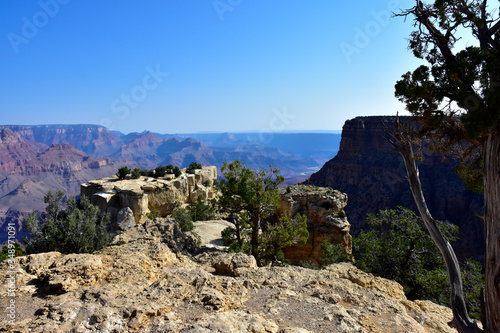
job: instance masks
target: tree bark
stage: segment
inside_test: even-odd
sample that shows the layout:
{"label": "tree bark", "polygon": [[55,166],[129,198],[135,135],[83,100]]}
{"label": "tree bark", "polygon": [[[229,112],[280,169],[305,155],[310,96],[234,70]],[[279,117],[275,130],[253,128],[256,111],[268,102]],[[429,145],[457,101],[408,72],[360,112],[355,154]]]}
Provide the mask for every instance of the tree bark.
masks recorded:
{"label": "tree bark", "polygon": [[259,234],[260,226],[260,210],[257,210],[250,213],[252,223],[251,242],[250,241],[251,248],[251,252],[252,254],[256,259],[260,267],[260,263],[258,255]]}
{"label": "tree bark", "polygon": [[486,272],[485,279],[485,315],[487,332],[500,332],[500,127],[498,124],[490,133],[484,145],[482,153],[483,157],[485,213],[486,261],[485,259]]}
{"label": "tree bark", "polygon": [[477,325],[468,315],[464,300],[462,288],[462,282],[459,264],[453,249],[449,243],[444,238],[438,227],[436,222],[428,210],[419,177],[418,169],[416,165],[411,139],[406,136],[399,127],[399,123],[397,121],[395,131],[390,133],[396,141],[387,140],[403,158],[407,172],[409,184],[417,207],[427,229],[442,255],[446,265],[451,288],[451,306],[453,313],[453,319],[450,325],[456,327],[460,333],[470,333],[483,332]]}

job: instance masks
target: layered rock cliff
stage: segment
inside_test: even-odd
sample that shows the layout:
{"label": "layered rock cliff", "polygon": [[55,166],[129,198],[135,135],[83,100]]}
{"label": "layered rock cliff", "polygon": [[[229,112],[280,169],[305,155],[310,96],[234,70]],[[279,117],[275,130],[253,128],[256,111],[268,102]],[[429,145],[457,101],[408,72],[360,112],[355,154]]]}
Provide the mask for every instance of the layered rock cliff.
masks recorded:
{"label": "layered rock cliff", "polygon": [[213,251],[197,254],[193,240],[185,236],[173,220],[159,219],[134,226],[115,238],[109,246],[93,254],[63,254],[56,252],[38,254],[17,258],[13,268],[0,263],[1,272],[12,272],[0,275],[0,308],[5,309],[12,304],[8,292],[10,275],[16,276],[15,317],[10,324],[5,313],[0,320],[0,331],[19,332],[179,332],[262,333],[401,332],[457,332],[446,324],[452,317],[451,310],[427,301],[407,301],[401,285],[363,272],[349,264],[332,265],[322,270],[312,270],[299,267],[257,267],[255,259],[251,256]]}
{"label": "layered rock cliff", "polygon": [[24,164],[33,158],[35,158],[39,152],[36,147],[22,139],[20,135],[7,128],[0,130],[0,172],[12,171],[16,166]]}
{"label": "layered rock cliff", "polygon": [[89,155],[96,156],[109,156],[121,147],[122,141],[106,128],[101,126],[81,124],[82,125],[28,125],[0,126],[0,128],[8,128],[13,131],[18,133],[23,139],[35,145],[45,148],[53,144],[69,144]]}
{"label": "layered rock cliff", "polygon": [[[406,177],[406,172],[402,158],[398,153],[392,152],[392,147],[383,139],[388,136],[382,121],[394,122],[395,117],[359,117],[346,121],[343,127],[340,149],[336,157],[326,163],[321,170],[311,176],[307,183],[319,186],[329,186],[349,195],[349,204],[345,210],[351,224],[351,234],[355,237],[366,225],[365,220],[368,213],[375,214],[382,209],[395,208],[399,205],[416,210]],[[424,160],[419,165],[421,181],[430,211],[436,219],[449,221],[460,226],[460,238],[454,245],[459,257],[471,257],[480,260],[484,254],[484,234],[481,220],[476,214],[482,215],[483,207],[482,195],[469,191],[454,171],[455,162],[449,158],[443,162],[440,156],[432,154],[424,150]]]}
{"label": "layered rock cliff", "polygon": [[158,178],[144,177],[137,179],[128,179],[120,180],[116,177],[93,180],[81,185],[81,195],[89,197],[92,203],[97,206],[104,212],[110,213],[112,221],[121,224],[118,218],[120,211],[130,209],[134,217],[134,223],[143,223],[148,219],[147,214],[154,211],[161,216],[165,216],[171,213],[175,206],[179,203],[195,202],[200,195],[205,200],[213,199],[214,195],[211,185],[217,178],[217,170],[215,166],[210,166],[195,170],[195,174],[186,174],[184,169],[182,174],[176,178],[172,175]]}

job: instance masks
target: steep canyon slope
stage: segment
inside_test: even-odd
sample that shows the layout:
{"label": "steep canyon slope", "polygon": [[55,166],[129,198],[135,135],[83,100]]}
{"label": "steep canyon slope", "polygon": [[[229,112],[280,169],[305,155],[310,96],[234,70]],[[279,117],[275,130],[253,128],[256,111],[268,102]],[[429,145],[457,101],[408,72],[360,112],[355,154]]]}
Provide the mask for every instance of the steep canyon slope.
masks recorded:
{"label": "steep canyon slope", "polygon": [[[336,157],[326,163],[321,170],[311,176],[307,183],[319,186],[328,186],[348,194],[348,203],[345,210],[351,224],[351,235],[356,236],[366,225],[365,220],[367,214],[376,214],[380,209],[395,208],[399,205],[416,210],[406,177],[406,172],[402,158],[398,153],[392,152],[391,146],[383,139],[388,136],[382,121],[394,122],[395,117],[358,117],[346,122],[343,128],[339,152]],[[449,158],[442,162],[441,156],[424,151],[424,160],[419,165],[421,180],[430,211],[436,219],[449,221],[460,226],[460,238],[454,245],[459,257],[472,257],[481,261],[484,251],[484,235],[482,221],[477,215],[482,215],[483,207],[483,199],[481,195],[468,190],[454,170],[455,162]]]}

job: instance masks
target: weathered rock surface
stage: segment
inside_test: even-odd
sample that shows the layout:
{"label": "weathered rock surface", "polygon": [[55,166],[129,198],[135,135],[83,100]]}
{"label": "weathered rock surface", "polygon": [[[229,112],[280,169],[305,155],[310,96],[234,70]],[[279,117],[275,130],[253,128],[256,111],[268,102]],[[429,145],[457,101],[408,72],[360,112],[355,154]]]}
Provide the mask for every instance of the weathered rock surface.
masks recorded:
{"label": "weathered rock surface", "polygon": [[[406,170],[401,156],[393,151],[391,146],[383,139],[388,136],[382,121],[387,120],[391,125],[396,117],[374,117],[359,117],[346,121],[343,128],[339,152],[336,157],[325,164],[322,169],[310,177],[308,184],[335,188],[349,196],[349,204],[345,210],[351,224],[351,234],[356,237],[362,229],[366,229],[366,214],[377,214],[382,209],[394,209],[399,206],[416,209],[406,177]],[[450,221],[460,227],[459,240],[453,244],[459,258],[472,257],[481,262],[484,254],[484,233],[481,219],[476,215],[483,215],[483,199],[481,195],[468,190],[454,170],[454,161],[448,157],[443,163],[441,155],[428,153],[424,148],[424,160],[419,165],[421,182],[430,211],[436,219]]]}
{"label": "weathered rock surface", "polygon": [[[350,264],[331,265],[322,270],[314,270],[298,267],[256,267],[254,258],[246,255],[222,253],[217,251],[200,253],[194,257],[188,253],[195,253],[194,240],[180,231],[174,220],[159,219],[134,226],[115,238],[111,245],[93,254],[76,254],[64,255],[56,252],[32,255],[16,259],[16,319],[14,325],[7,323],[4,315],[0,320],[0,331],[19,332],[270,332],[385,332],[457,332],[445,324],[453,317],[450,309],[425,301],[407,301],[400,284],[362,272]],[[0,277],[0,307],[5,308],[10,299],[7,295],[6,273]],[[1,271],[7,271],[5,263],[0,266]]]}
{"label": "weathered rock surface", "polygon": [[196,170],[194,174],[183,174],[176,178],[172,174],[161,178],[143,177],[136,179],[128,179],[120,180],[116,177],[93,180],[81,185],[81,195],[89,197],[92,203],[97,206],[104,212],[111,213],[112,222],[118,222],[118,213],[125,208],[130,208],[133,214],[136,223],[142,223],[147,220],[146,214],[153,211],[157,212],[161,216],[165,216],[171,213],[177,203],[184,203],[195,202],[200,195],[205,200],[213,199],[214,195],[212,187],[206,184],[213,184],[217,177],[217,171],[215,165]]}
{"label": "weathered rock surface", "polygon": [[321,244],[325,241],[342,246],[346,253],[352,253],[352,244],[350,232],[350,225],[344,212],[347,202],[347,195],[337,190],[322,187],[303,185],[295,185],[280,189],[279,213],[289,212],[292,217],[297,214],[306,215],[308,224],[309,238],[306,244],[302,246],[295,246],[284,249],[285,258],[292,260],[293,264],[299,264],[303,261],[309,261],[321,263]]}
{"label": "weathered rock surface", "polygon": [[208,221],[199,221],[193,222],[194,226],[193,232],[198,235],[200,244],[199,245],[204,247],[211,248],[217,248],[221,249],[225,248],[224,243],[222,239],[221,232],[225,229],[229,227],[234,228],[234,224],[224,220],[212,220]]}

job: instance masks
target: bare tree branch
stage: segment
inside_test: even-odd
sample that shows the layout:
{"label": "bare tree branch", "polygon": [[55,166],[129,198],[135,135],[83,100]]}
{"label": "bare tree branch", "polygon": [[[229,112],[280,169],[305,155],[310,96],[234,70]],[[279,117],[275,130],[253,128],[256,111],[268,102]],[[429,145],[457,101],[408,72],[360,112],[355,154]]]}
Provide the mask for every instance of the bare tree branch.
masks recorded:
{"label": "bare tree branch", "polygon": [[415,202],[421,216],[432,238],[439,249],[444,259],[447,269],[449,277],[451,289],[451,306],[454,316],[450,326],[456,327],[461,333],[478,333],[483,331],[478,327],[476,322],[470,319],[465,304],[462,288],[462,282],[459,264],[453,249],[449,243],[444,238],[436,223],[428,209],[419,177],[418,169],[415,162],[415,156],[413,150],[411,137],[402,128],[399,117],[398,117],[395,124],[394,130],[386,129],[393,139],[386,139],[393,147],[395,151],[402,155],[408,175],[408,179]]}

